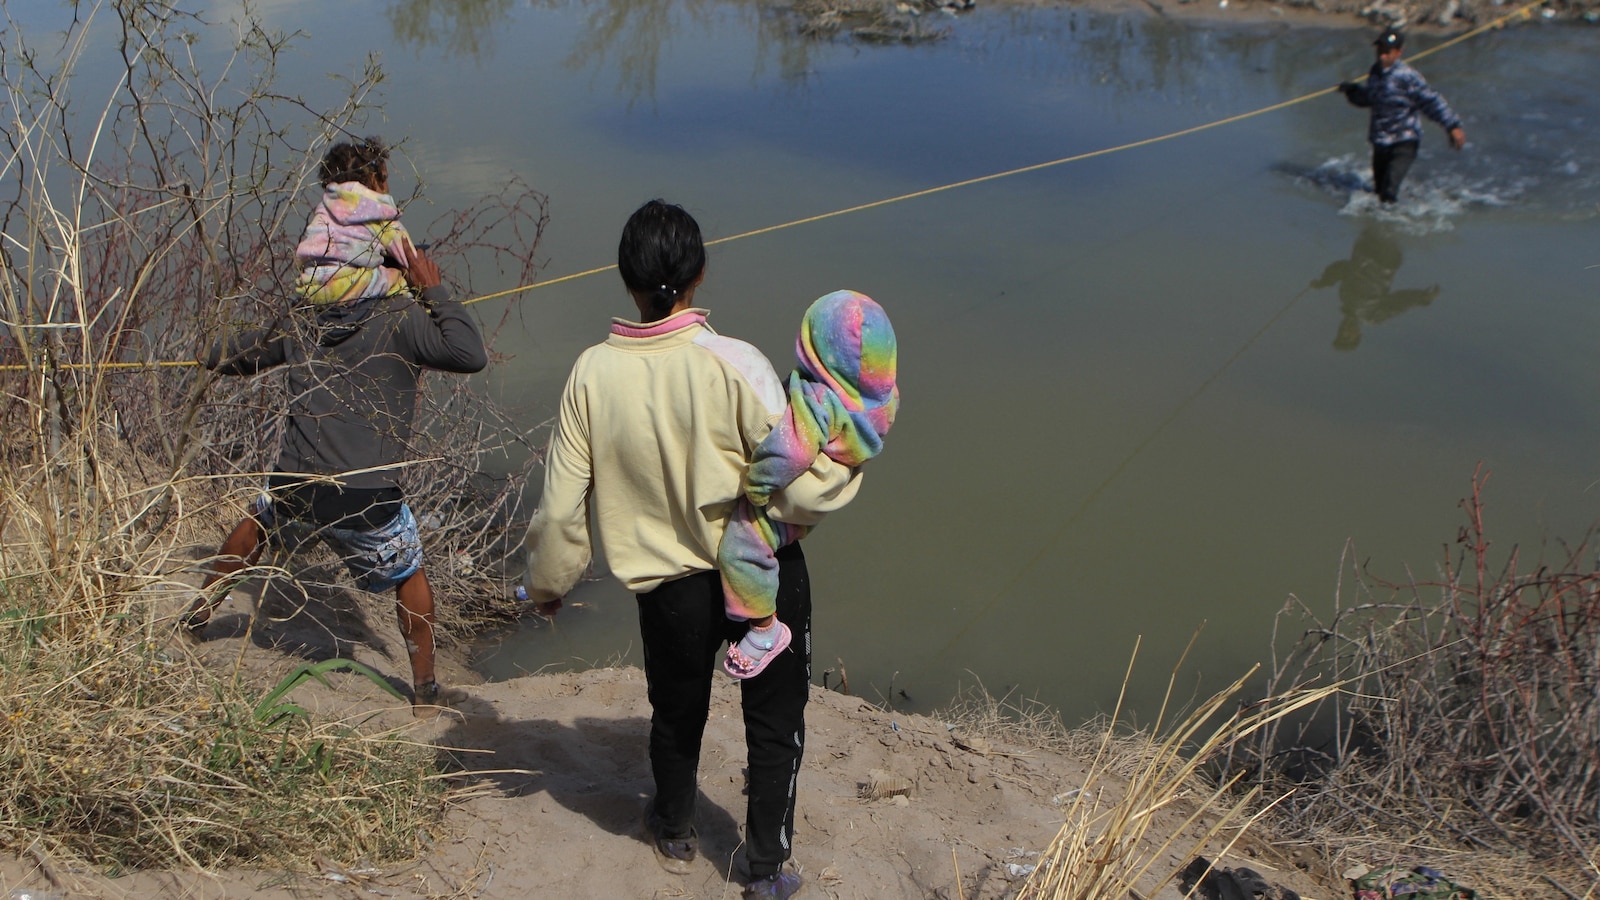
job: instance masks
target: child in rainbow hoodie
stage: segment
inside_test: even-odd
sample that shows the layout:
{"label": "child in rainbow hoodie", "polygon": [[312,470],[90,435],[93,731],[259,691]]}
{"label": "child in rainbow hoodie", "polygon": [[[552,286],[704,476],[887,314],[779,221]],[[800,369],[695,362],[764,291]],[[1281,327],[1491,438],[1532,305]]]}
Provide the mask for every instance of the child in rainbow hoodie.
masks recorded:
{"label": "child in rainbow hoodie", "polygon": [[396,294],[408,288],[402,269],[409,267],[411,242],[407,230],[398,220],[399,212],[388,190],[387,171],[388,150],[378,138],[370,137],[354,143],[339,143],[330,148],[319,168],[324,193],[296,250],[297,261],[304,267],[295,288],[298,295],[313,305],[335,305]]}
{"label": "child in rainbow hoodie", "polygon": [[804,537],[811,527],[777,521],[766,513],[773,496],[809,469],[820,453],[847,467],[858,467],[881,452],[883,438],[894,422],[900,400],[896,381],[897,349],[893,329],[882,307],[864,294],[842,289],[819,298],[806,312],[796,344],[798,365],[788,379],[789,406],[771,433],[756,448],[744,480],[744,489],[717,550],[728,618],[751,624],[744,637],[730,647],[723,668],[736,678],[752,678],[791,641],[789,629],[774,617],[778,572],[775,550]]}

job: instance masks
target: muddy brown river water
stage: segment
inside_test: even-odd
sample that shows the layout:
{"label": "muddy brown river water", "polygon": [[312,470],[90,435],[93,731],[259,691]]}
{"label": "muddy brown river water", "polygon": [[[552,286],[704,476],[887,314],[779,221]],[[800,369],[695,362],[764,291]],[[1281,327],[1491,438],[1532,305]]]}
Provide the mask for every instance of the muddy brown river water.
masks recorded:
{"label": "muddy brown river water", "polygon": [[[1581,538],[1595,519],[1600,382],[1593,349],[1600,329],[1600,104],[1592,27],[1537,23],[1481,36],[1417,64],[1463,116],[1471,144],[1455,155],[1431,123],[1401,204],[1385,212],[1365,195],[1365,116],[1335,95],[1185,138],[923,197],[715,247],[701,298],[719,331],[755,342],[785,372],[800,311],[822,292],[852,287],[883,302],[899,332],[903,411],[857,502],[806,540],[815,584],[817,669],[845,664],[855,693],[923,710],[946,700],[961,682],[1040,698],[1076,718],[1111,706],[1136,635],[1144,639],[1133,702],[1148,710],[1190,635],[1205,622],[1182,685],[1218,684],[1268,656],[1274,614],[1291,595],[1325,611],[1352,559],[1386,578],[1432,577],[1454,541],[1475,466],[1493,471],[1485,497],[1497,548]],[[435,208],[463,204],[517,174],[550,197],[544,274],[550,278],[613,261],[620,224],[641,201],[658,196],[687,205],[713,238],[1149,137],[1288,100],[1364,72],[1370,52],[1365,31],[1038,8],[978,8],[939,42],[904,46],[798,40],[763,6],[731,0],[433,3],[276,1],[257,5],[272,23],[307,32],[285,74],[313,94],[330,90],[321,73],[382,53],[384,116],[370,130],[400,138]],[[533,430],[549,419],[572,359],[632,306],[612,273],[481,306],[486,320],[519,305],[488,383]],[[487,675],[639,658],[634,600],[610,580],[583,585],[555,627],[529,624],[478,648]]]}

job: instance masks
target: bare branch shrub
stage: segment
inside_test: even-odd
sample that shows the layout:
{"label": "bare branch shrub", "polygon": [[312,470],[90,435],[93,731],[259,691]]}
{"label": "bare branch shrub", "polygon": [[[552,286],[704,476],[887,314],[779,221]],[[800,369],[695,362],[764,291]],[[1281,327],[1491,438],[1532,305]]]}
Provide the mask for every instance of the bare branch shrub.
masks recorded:
{"label": "bare branch shrub", "polygon": [[1278,625],[1304,626],[1303,635],[1275,664],[1267,689],[1270,697],[1309,683],[1347,682],[1347,689],[1308,719],[1266,731],[1249,748],[1246,762],[1265,783],[1299,782],[1284,819],[1299,838],[1324,844],[1353,861],[1386,861],[1410,853],[1436,865],[1453,853],[1459,869],[1520,893],[1534,874],[1548,873],[1599,887],[1591,860],[1600,841],[1600,577],[1588,539],[1525,571],[1522,553],[1513,547],[1501,563],[1492,562],[1482,496],[1488,474],[1475,473],[1457,558],[1445,560],[1439,579],[1396,586],[1355,571],[1328,621],[1292,598]]}
{"label": "bare branch shrub", "polygon": [[[167,0],[66,4],[64,33],[26,36],[0,0],[0,84],[6,121],[0,137],[0,613],[0,749],[9,777],[0,794],[0,848],[42,844],[105,866],[215,865],[230,862],[291,864],[314,850],[348,861],[413,855],[440,806],[440,787],[428,777],[428,755],[403,742],[302,716],[262,716],[259,687],[210,671],[172,639],[173,615],[193,593],[192,546],[214,546],[272,467],[285,398],[281,376],[215,380],[191,362],[222,331],[271,322],[292,305],[293,247],[306,219],[313,170],[326,144],[359,129],[383,72],[370,59],[346,77],[331,105],[280,91],[275,71],[296,36],[267,30],[252,20],[217,26]],[[484,570],[516,512],[523,472],[537,461],[519,430],[464,378],[433,378],[406,476],[412,504],[436,514],[429,552],[464,553]],[[515,184],[494,201],[443,219],[436,258],[464,291],[476,269],[532,278],[534,245],[544,222],[544,197]],[[118,60],[109,84],[81,74],[81,59]],[[483,479],[479,464],[498,452],[510,477]],[[443,590],[484,591],[464,575],[444,579]]]}

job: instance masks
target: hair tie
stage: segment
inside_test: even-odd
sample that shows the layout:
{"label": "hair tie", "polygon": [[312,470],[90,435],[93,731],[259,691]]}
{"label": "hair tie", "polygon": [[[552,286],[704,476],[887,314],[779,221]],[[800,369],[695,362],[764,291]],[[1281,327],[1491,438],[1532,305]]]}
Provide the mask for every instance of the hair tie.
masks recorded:
{"label": "hair tie", "polygon": [[658,287],[659,292],[670,298],[675,298],[679,295],[679,290],[664,284]]}

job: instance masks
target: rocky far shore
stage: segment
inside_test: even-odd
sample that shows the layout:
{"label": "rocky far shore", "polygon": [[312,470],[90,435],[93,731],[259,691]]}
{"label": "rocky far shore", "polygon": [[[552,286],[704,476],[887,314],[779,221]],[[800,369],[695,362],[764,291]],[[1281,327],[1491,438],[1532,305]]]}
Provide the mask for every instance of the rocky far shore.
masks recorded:
{"label": "rocky far shore", "polygon": [[[1486,24],[1516,11],[1527,4],[1505,0],[1140,0],[1147,6],[1161,13],[1188,10],[1204,10],[1214,7],[1221,12],[1230,9],[1281,14],[1290,11],[1323,18],[1328,24],[1379,27],[1392,26],[1419,30],[1455,32]],[[1582,22],[1588,24],[1600,23],[1600,0],[1550,0],[1527,10],[1528,20]]]}
{"label": "rocky far shore", "polygon": [[[1277,20],[1336,27],[1396,27],[1448,34],[1484,25],[1520,10],[1525,4],[1511,0],[791,0],[778,6],[795,19],[800,33],[820,37],[842,37],[879,42],[919,42],[943,38],[959,26],[960,16],[984,3],[1015,6],[1072,6],[1108,10],[1134,9],[1161,16],[1242,22]],[[1526,9],[1526,20],[1600,24],[1600,0],[1548,0]]]}

